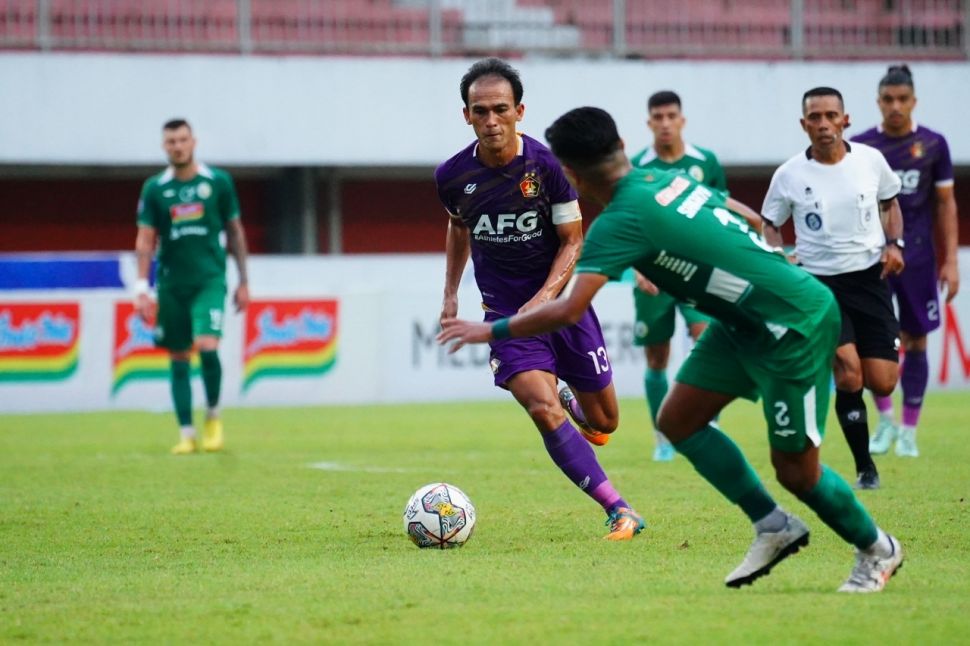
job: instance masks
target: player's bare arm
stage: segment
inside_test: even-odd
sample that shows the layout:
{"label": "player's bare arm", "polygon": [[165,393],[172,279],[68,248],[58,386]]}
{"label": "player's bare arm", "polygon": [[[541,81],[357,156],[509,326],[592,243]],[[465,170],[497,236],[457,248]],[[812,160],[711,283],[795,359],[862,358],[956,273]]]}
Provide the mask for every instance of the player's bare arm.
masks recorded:
{"label": "player's bare arm", "polygon": [[936,226],[938,239],[941,243],[943,253],[939,270],[939,280],[941,290],[945,290],[947,304],[951,301],[959,291],[958,248],[958,221],[957,206],[954,194],[953,184],[946,186],[936,186]]}
{"label": "player's bare arm", "polygon": [[445,282],[442,307],[439,320],[457,317],[458,305],[458,290],[463,272],[470,254],[470,239],[468,227],[459,218],[452,215],[449,219],[446,235],[446,261]]}
{"label": "player's bare arm", "polygon": [[[778,250],[783,250],[784,243],[780,228],[776,226],[771,222],[762,218],[763,226],[762,235],[766,242],[772,247]],[[795,254],[786,254],[786,258],[793,264],[798,264],[797,258]]]}
{"label": "player's bare arm", "polygon": [[638,289],[643,292],[652,296],[657,296],[660,292],[659,288],[651,281],[638,271],[634,270],[635,283]]}
{"label": "player's bare arm", "polygon": [[143,225],[138,225],[135,246],[135,251],[137,267],[137,274],[135,304],[135,308],[139,316],[147,322],[154,318],[154,309],[155,305],[149,294],[148,277],[152,260],[155,253],[157,242],[157,232],[154,227]]}
{"label": "player's bare arm", "polygon": [[556,330],[577,323],[589,307],[595,295],[608,279],[604,274],[583,273],[575,276],[563,291],[560,297],[533,309],[493,323],[482,323],[453,319],[442,320],[442,330],[437,336],[437,342],[442,345],[455,340],[448,353],[453,353],[465,345],[473,343],[486,343],[497,338],[493,333],[495,326],[506,327],[505,333],[499,332],[500,338],[513,337],[527,337]]}
{"label": "player's bare arm", "polygon": [[[903,235],[903,220],[901,211],[897,198],[880,201],[880,217],[885,235],[887,240],[902,239]],[[897,275],[903,271],[905,265],[901,248],[894,244],[887,244],[883,252],[881,260],[883,264],[882,277],[884,278],[889,275]]]}
{"label": "player's bare arm", "polygon": [[240,220],[237,218],[229,221],[227,229],[227,246],[229,251],[235,259],[239,277],[239,282],[234,295],[234,301],[237,313],[243,311],[248,307],[250,300],[248,285],[248,272],[247,268],[248,252],[244,229]]}
{"label": "player's bare arm", "polygon": [[760,214],[746,204],[729,197],[726,200],[726,206],[732,212],[744,218],[748,225],[758,233],[762,233],[763,225],[763,220]]}
{"label": "player's bare arm", "polygon": [[545,282],[538,292],[528,301],[520,307],[519,312],[525,312],[536,307],[553,300],[558,296],[573,275],[573,270],[581,252],[583,240],[582,223],[579,219],[572,222],[556,225],[556,231],[560,242],[560,246],[551,266]]}

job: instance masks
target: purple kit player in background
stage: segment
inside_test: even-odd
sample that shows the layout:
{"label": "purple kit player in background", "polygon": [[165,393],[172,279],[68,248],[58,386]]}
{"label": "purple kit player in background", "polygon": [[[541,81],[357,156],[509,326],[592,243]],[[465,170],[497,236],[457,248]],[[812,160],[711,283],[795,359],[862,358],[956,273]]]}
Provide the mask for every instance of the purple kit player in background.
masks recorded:
{"label": "purple kit player in background", "polygon": [[[446,274],[441,320],[458,316],[457,292],[467,259],[471,255],[486,321],[502,319],[557,298],[571,276],[582,245],[582,224],[577,195],[569,185],[557,160],[543,144],[515,131],[526,107],[521,102],[523,88],[517,71],[500,59],[488,58],[473,64],[460,83],[464,119],[474,130],[477,140],[436,168],[435,179],[439,196],[450,216],[446,240]],[[527,412],[540,431],[548,453],[565,475],[605,509],[611,530],[606,539],[629,540],[643,529],[644,523],[609,482],[587,441],[602,446],[618,423],[618,406],[612,382],[612,373],[599,322],[591,308],[577,324],[561,331],[528,338],[493,341],[490,361],[496,385],[508,389]],[[567,420],[561,401],[568,407],[582,433]],[[570,385],[557,395],[557,376]]]}
{"label": "purple kit player in background", "polygon": [[[853,139],[879,149],[902,181],[902,188],[898,198],[904,218],[904,256],[906,268],[902,274],[890,277],[890,283],[898,304],[902,343],[905,353],[901,369],[901,383],[903,398],[901,433],[896,427],[891,396],[874,397],[881,416],[880,425],[870,443],[870,453],[885,454],[898,435],[895,451],[900,456],[917,457],[916,429],[928,380],[927,334],[940,326],[938,286],[946,292],[946,302],[950,302],[959,290],[957,208],[954,196],[954,174],[947,142],[942,135],[916,123],[911,116],[916,103],[912,73],[906,65],[891,66],[879,84],[877,101],[883,117],[881,125],[866,131]],[[934,236],[944,246],[938,265]]]}

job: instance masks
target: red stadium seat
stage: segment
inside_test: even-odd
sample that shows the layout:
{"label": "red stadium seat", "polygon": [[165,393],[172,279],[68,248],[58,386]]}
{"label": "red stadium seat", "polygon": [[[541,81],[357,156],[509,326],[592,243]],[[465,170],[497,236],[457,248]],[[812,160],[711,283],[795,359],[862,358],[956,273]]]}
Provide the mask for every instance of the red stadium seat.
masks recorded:
{"label": "red stadium seat", "polygon": [[0,3],[0,43],[6,47],[30,47],[36,45],[37,28],[35,2],[15,2],[5,7]]}

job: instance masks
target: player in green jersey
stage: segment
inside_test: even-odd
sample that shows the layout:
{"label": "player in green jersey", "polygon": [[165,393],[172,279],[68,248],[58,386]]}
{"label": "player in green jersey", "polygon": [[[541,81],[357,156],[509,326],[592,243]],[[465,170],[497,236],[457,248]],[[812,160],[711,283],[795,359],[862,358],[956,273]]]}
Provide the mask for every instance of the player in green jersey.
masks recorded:
{"label": "player in green jersey", "polygon": [[839,308],[830,290],[774,249],[740,217],[751,210],[682,174],[631,168],[612,118],[599,108],[579,108],[560,117],[545,133],[553,150],[579,194],[606,206],[588,232],[574,278],[559,299],[528,312],[488,323],[443,320],[439,343],[453,342],[452,352],[467,343],[539,334],[574,322],[601,287],[631,266],[660,288],[715,318],[682,366],[657,418],[661,429],[704,478],[748,516],[757,534],[741,564],[724,579],[727,586],[739,587],[769,573],[776,564],[808,544],[809,530],[803,522],[777,505],[735,443],[708,421],[735,398],[762,399],[773,463],[778,481],[809,507],[842,538],[857,548],[856,565],[839,591],[870,592],[880,591],[903,562],[900,542],[878,528],[846,482],[818,461],[829,397],[830,368],[840,330]]}
{"label": "player in green jersey", "polygon": [[[163,145],[170,167],[144,182],[138,208],[137,221],[138,229],[135,247],[138,269],[136,288],[136,310],[146,320],[156,319],[155,344],[167,349],[171,358],[171,390],[181,438],[171,451],[175,454],[188,454],[197,451],[196,432],[192,423],[192,400],[190,380],[190,358],[194,346],[198,350],[208,406],[202,446],[206,451],[219,451],[223,446],[223,430],[218,408],[222,375],[222,369],[217,351],[223,328],[226,291],[226,250],[221,240],[224,231],[229,250],[235,256],[240,281],[233,297],[238,312],[244,310],[249,303],[246,244],[235,187],[228,172],[201,164],[194,159],[195,140],[190,126],[184,119],[173,119],[163,126]],[[150,297],[148,277],[152,258],[157,251],[157,307]]]}
{"label": "player in green jersey", "polygon": [[[637,286],[633,290],[635,310],[634,344],[644,347],[646,362],[644,387],[651,418],[656,429],[656,417],[668,388],[667,369],[670,352],[670,342],[675,328],[675,312],[679,310],[686,323],[688,331],[695,342],[707,327],[709,318],[687,303],[675,299],[664,291],[654,294],[648,289],[642,274],[635,272]],[[630,161],[634,168],[652,168],[681,171],[707,186],[726,191],[726,180],[724,172],[714,153],[684,141],[682,134],[686,121],[682,111],[681,99],[675,92],[666,90],[652,94],[647,101],[648,118],[646,122],[654,137],[653,144],[636,154]],[[655,430],[656,442],[653,457],[654,461],[671,461],[677,453],[662,432]]]}

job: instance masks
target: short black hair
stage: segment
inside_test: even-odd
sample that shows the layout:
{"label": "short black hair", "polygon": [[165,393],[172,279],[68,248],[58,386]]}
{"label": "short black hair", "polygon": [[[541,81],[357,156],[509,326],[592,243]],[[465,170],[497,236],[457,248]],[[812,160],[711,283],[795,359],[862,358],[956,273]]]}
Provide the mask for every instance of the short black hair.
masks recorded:
{"label": "short black hair", "polygon": [[654,108],[666,105],[675,104],[681,109],[682,105],[679,95],[673,91],[669,90],[663,90],[655,93],[650,96],[647,102],[647,106],[648,112]]}
{"label": "short black hair", "polygon": [[192,128],[186,119],[182,118],[174,118],[164,123],[162,130],[175,130],[182,127],[187,127],[191,132]]}
{"label": "short black hair", "polygon": [[882,78],[879,83],[879,88],[890,85],[906,85],[914,89],[914,85],[912,72],[906,64],[889,66],[887,72]]}
{"label": "short black hair", "polygon": [[581,168],[592,167],[607,159],[621,147],[622,143],[614,120],[605,110],[593,107],[580,107],[567,112],[554,121],[545,131],[545,136],[555,156],[568,165]]}
{"label": "short black hair", "polygon": [[480,60],[473,64],[462,78],[460,84],[460,91],[464,106],[468,106],[469,87],[480,77],[494,75],[506,79],[512,86],[515,105],[520,105],[523,95],[523,86],[518,71],[506,62],[498,58],[493,57]]}
{"label": "short black hair", "polygon": [[831,87],[824,86],[820,86],[811,89],[805,92],[802,98],[802,111],[804,115],[807,100],[812,97],[829,96],[834,96],[838,98],[840,104],[840,108],[844,111],[844,102],[842,94],[838,90]]}

